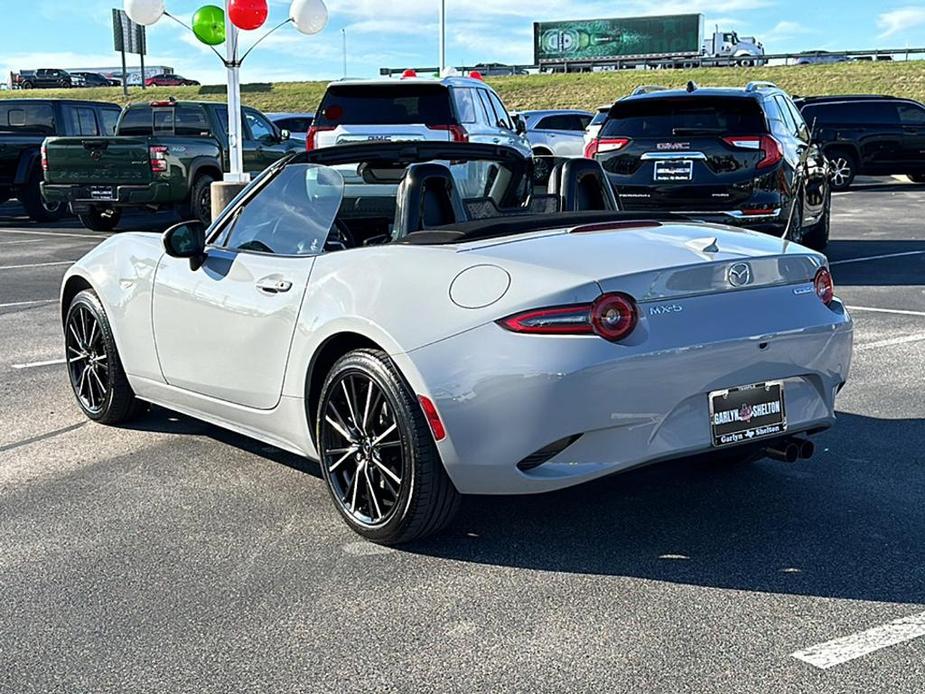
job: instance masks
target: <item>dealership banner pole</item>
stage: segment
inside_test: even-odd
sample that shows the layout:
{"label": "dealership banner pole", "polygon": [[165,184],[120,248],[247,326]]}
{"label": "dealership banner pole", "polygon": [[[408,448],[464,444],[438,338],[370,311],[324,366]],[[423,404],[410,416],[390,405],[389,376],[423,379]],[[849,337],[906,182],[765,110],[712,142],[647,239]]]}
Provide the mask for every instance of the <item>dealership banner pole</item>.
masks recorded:
{"label": "dealership banner pole", "polygon": [[238,29],[232,22],[228,10],[231,0],[226,0],[225,25],[226,62],[227,70],[228,122],[229,152],[229,172],[224,177],[226,181],[234,183],[245,183],[246,179],[243,169],[243,150],[240,87],[240,68],[237,56],[238,38]]}
{"label": "dealership banner pole", "polygon": [[439,22],[440,26],[439,33],[439,73],[442,74],[446,67],[446,13],[445,0],[440,0],[440,11]]}

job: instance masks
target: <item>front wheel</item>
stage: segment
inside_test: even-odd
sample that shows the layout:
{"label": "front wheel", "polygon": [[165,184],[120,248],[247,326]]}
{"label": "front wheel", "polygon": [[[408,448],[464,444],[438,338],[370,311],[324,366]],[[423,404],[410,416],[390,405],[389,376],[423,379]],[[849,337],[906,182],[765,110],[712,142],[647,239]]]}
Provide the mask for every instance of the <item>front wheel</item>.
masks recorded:
{"label": "front wheel", "polygon": [[208,226],[211,222],[212,217],[211,204],[211,186],[215,179],[211,175],[203,174],[196,178],[191,188],[189,202],[181,208],[180,212],[182,216],[188,219],[197,219],[204,224]]}
{"label": "front wheel", "polygon": [[833,190],[840,191],[848,190],[856,175],[856,170],[857,166],[854,157],[849,153],[841,151],[834,151],[829,156],[832,167],[832,173],[831,186]]}
{"label": "front wheel", "polygon": [[146,407],[141,401],[137,400],[125,374],[105,311],[94,291],[88,289],[77,294],[69,306],[64,325],[66,359],[70,383],[79,406],[87,417],[100,423],[113,425],[128,421],[138,415]]}
{"label": "front wheel", "polygon": [[106,232],[114,230],[121,218],[121,211],[116,208],[107,208],[94,206],[83,212],[78,214],[79,219],[85,228],[94,231]]}
{"label": "front wheel", "polygon": [[390,545],[412,541],[439,531],[449,523],[459,506],[460,496],[447,475],[418,400],[388,356],[380,350],[360,349],[348,353],[333,366],[323,386],[316,421],[316,433],[323,475],[337,510],[352,529],[369,541]]}

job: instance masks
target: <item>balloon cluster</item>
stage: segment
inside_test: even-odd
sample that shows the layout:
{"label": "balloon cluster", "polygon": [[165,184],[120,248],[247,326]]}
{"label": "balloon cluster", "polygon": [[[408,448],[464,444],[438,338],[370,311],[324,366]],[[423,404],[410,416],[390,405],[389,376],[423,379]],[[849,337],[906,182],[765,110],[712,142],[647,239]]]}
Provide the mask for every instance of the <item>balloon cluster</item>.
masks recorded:
{"label": "balloon cluster", "polygon": [[[204,5],[193,14],[192,29],[197,38],[203,43],[212,46],[219,45],[225,41],[225,13],[222,7],[214,5]],[[328,12],[323,0],[293,0],[290,7],[289,19],[299,31],[305,34],[316,34],[323,30],[328,20]],[[234,26],[242,30],[254,30],[262,27],[268,18],[269,10],[267,0],[228,0],[228,18]],[[136,23],[145,26],[154,25],[166,12],[164,0],[124,0],[124,9],[129,18]]]}

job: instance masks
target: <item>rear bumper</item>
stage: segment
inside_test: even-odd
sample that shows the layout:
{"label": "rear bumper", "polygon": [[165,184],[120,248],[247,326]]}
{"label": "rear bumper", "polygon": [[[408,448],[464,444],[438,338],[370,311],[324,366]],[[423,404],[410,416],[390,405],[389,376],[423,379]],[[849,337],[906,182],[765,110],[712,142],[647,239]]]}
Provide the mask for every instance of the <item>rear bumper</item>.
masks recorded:
{"label": "rear bumper", "polygon": [[[519,494],[552,491],[655,462],[713,451],[708,402],[711,391],[777,380],[783,381],[788,435],[827,428],[835,422],[835,396],[847,379],[852,353],[853,325],[842,305],[836,302],[829,318],[810,326],[737,337],[725,335],[711,342],[695,337],[683,346],[640,349],[646,343],[659,342],[646,337],[648,318],[642,317],[638,330],[644,341],[638,345],[615,345],[595,337],[518,336],[491,324],[395,358],[417,392],[432,397],[449,435],[437,445],[448,473],[460,492],[476,494]],[[577,440],[543,464],[524,472],[516,464],[555,442],[577,436]],[[494,357],[481,366],[472,359],[485,351],[488,344]],[[777,291],[792,292],[792,286]]]}
{"label": "rear bumper", "polygon": [[144,185],[119,185],[111,186],[113,193],[111,200],[99,197],[99,189],[109,186],[92,184],[57,184],[41,183],[42,194],[46,201],[66,203],[77,213],[96,205],[110,205],[120,207],[172,204],[176,202],[170,184],[166,182],[152,182]]}

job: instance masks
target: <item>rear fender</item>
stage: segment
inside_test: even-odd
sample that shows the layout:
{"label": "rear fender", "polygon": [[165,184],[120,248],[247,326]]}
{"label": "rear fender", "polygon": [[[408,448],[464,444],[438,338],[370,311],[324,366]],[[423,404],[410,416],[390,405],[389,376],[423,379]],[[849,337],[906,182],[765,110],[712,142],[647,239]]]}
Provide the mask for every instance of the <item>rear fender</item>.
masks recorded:
{"label": "rear fender", "polygon": [[28,184],[32,176],[40,166],[40,150],[37,148],[31,148],[21,153],[13,183],[14,186],[22,186]]}
{"label": "rear fender", "polygon": [[186,189],[191,190],[194,182],[201,172],[207,172],[221,179],[223,168],[221,163],[216,157],[206,156],[194,158],[190,165]]}

